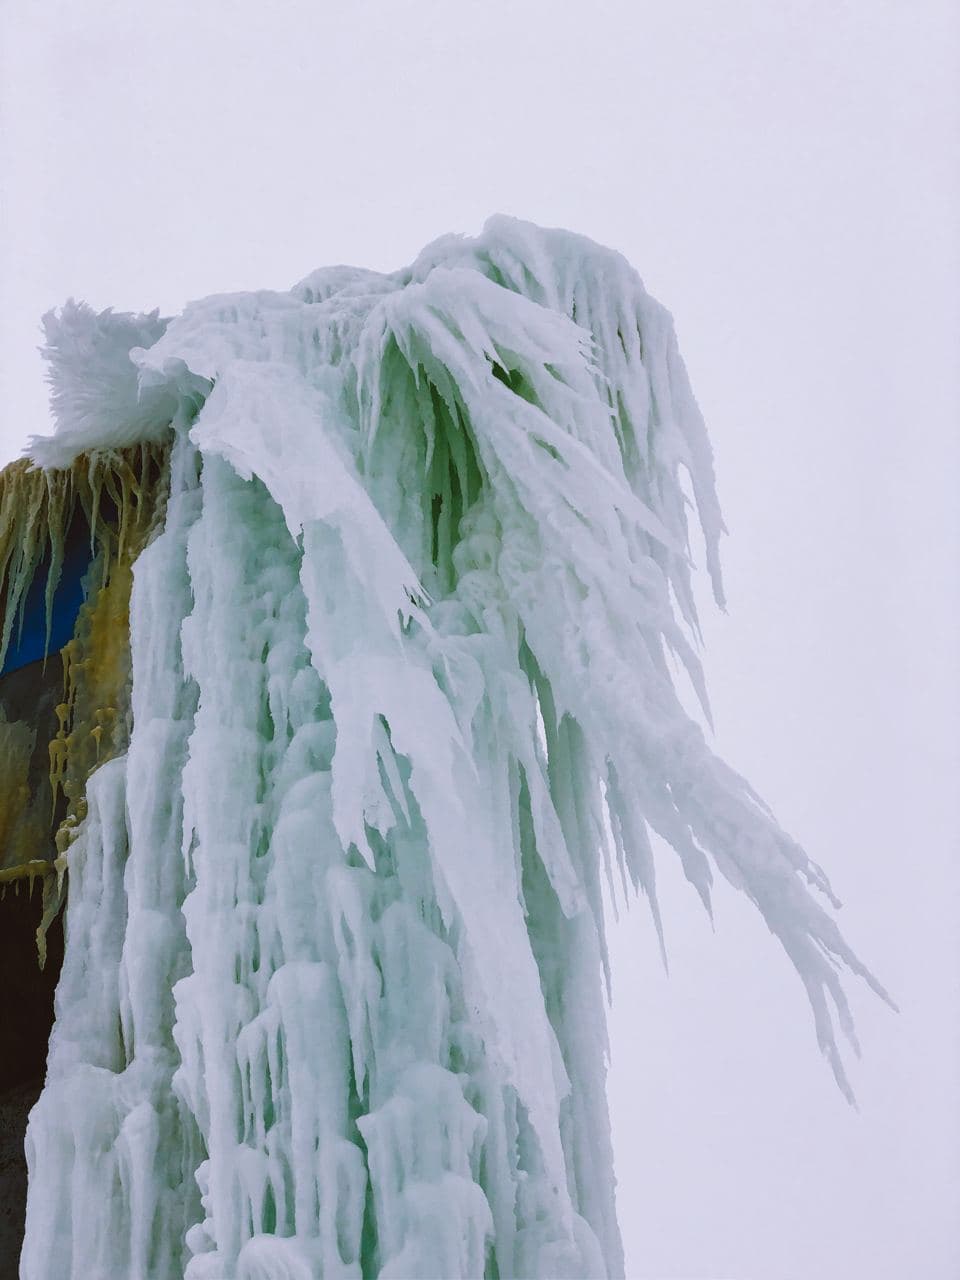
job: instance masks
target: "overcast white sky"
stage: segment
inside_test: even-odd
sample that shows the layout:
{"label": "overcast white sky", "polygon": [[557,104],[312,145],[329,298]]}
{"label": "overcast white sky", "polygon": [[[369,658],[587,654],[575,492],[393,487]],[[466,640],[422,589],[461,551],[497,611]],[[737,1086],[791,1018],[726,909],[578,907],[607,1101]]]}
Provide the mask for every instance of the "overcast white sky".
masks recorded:
{"label": "overcast white sky", "polygon": [[950,1280],[960,1274],[960,917],[958,603],[958,465],[960,9],[948,0],[591,0],[393,0],[193,0],[7,0],[0,11],[2,462],[48,424],[37,348],[39,314],[74,294],[99,308],[179,310],[187,299],[222,290],[287,286],[316,266],[340,261],[393,269],[440,232],[473,231],[495,210],[581,231],[622,250],[675,315],[682,348],[713,437],[729,536],[724,547],[731,613],[720,619],[703,598],[719,750],[747,775],[835,882],[847,936],[903,1006],[898,1018],[862,991],[853,991],[865,1057],[852,1070],[861,1112],[847,1108],[819,1057],[801,985],[750,906],[720,886],[715,935],[665,854],[660,865],[672,976],[662,975],[647,914],[640,905],[615,929],[612,1108],[629,1276],[716,1280]]}

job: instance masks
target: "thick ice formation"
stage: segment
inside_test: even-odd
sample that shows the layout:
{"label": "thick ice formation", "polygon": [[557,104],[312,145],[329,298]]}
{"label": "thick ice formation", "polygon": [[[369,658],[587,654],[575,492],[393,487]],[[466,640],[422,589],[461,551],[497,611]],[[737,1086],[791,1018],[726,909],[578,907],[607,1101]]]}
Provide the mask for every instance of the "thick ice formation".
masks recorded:
{"label": "thick ice formation", "polygon": [[[128,753],[92,774],[86,819],[69,854],[68,939],[45,1090],[30,1120],[25,1280],[60,1278],[568,1277],[622,1275],[605,1096],[603,877],[618,874],[646,893],[659,931],[650,828],[671,843],[702,900],[709,904],[712,865],[753,899],[796,965],[813,1005],[820,1042],[845,1088],[827,1001],[850,1030],[837,962],[868,978],[810,888],[830,894],[826,881],[740,777],[716,758],[676,697],[669,664],[676,655],[702,695],[682,471],[689,477],[719,601],[718,514],[709,447],[667,316],[621,257],[578,237],[496,217],[477,239],[445,238],[393,276],[340,268],[316,272],[289,292],[212,297],[162,321],[72,312],[50,326],[60,432],[32,446],[42,466],[67,466],[79,450],[158,437],[158,413],[172,420],[170,495],[164,527],[135,563],[131,616],[133,730]],[[128,395],[131,366],[139,371],[140,401]],[[105,353],[85,383],[90,346]]]}

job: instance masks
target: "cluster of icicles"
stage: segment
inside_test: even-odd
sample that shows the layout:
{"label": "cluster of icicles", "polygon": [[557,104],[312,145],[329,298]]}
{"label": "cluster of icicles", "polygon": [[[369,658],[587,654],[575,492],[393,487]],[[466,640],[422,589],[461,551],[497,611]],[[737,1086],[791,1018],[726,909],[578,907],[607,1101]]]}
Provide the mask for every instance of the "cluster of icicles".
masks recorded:
{"label": "cluster of icicles", "polygon": [[[80,527],[90,536],[87,596],[79,612],[72,638],[51,662],[62,668],[63,698],[56,708],[57,730],[47,743],[36,743],[37,727],[0,717],[0,893],[26,880],[29,893],[38,878],[43,884],[43,915],[37,937],[40,963],[45,961],[46,931],[61,908],[67,849],[85,815],[85,783],[94,769],[125,749],[129,734],[129,605],[133,563],[162,519],[168,470],[168,449],[161,443],[145,443],[123,449],[98,449],[76,456],[67,468],[43,471],[24,459],[0,471],[0,597],[3,623],[0,627],[0,666],[22,630],[28,590],[38,575],[44,575],[47,650],[49,646],[54,601],[69,538]],[[39,794],[29,786],[30,762],[37,748],[49,754],[49,776]]]}
{"label": "cluster of icicles", "polygon": [[668,319],[621,257],[581,238],[498,217],[476,239],[444,238],[392,276],[343,268],[318,271],[292,290],[209,298],[170,323],[66,308],[49,335],[59,431],[31,448],[42,467],[68,467],[79,450],[172,439],[165,521],[134,563],[130,613],[132,731],[127,752],[95,769],[86,788],[87,814],[68,853],[67,943],[45,1089],[31,1117],[24,1280],[297,1280],[372,1277],[597,1277],[623,1274],[606,1103],[602,878],[618,873],[648,896],[659,931],[650,830],[670,843],[706,904],[713,866],[754,900],[794,962],[811,997],[821,1043],[842,1082],[827,999],[849,1025],[837,962],[868,977],[809,888],[830,894],[825,880],[742,780],[714,756],[679,701],[669,672],[677,655],[702,695],[681,469],[689,478],[718,598],[718,516],[709,447]]}

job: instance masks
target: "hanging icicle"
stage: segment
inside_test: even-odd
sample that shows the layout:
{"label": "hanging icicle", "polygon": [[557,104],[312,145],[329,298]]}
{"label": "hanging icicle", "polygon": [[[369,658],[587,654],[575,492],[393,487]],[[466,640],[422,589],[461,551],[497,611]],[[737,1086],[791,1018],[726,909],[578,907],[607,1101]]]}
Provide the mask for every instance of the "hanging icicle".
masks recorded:
{"label": "hanging icicle", "polygon": [[[90,773],[101,763],[125,751],[129,738],[129,601],[134,561],[162,519],[168,473],[168,444],[143,443],[124,449],[95,449],[77,456],[66,469],[42,471],[26,458],[0,471],[0,668],[13,671],[30,660],[49,660],[62,670],[63,698],[55,708],[56,727],[47,744],[36,741],[44,726],[16,721],[2,726],[0,737],[0,885],[42,879],[44,895],[43,918],[37,934],[40,962],[45,962],[45,933],[61,907],[66,850],[85,813],[85,786]],[[56,607],[69,614],[82,577],[87,587],[68,623],[73,635],[57,654],[50,649]],[[49,754],[48,778],[31,787],[32,759],[38,749]],[[65,605],[59,607],[61,580],[67,555],[76,581]],[[33,599],[42,606],[28,617]]]}

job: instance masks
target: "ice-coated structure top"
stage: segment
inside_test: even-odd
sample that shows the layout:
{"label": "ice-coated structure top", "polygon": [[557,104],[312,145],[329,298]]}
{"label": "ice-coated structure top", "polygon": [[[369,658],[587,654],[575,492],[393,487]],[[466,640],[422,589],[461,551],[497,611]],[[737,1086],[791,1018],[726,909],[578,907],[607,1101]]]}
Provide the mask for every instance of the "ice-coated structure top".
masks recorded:
{"label": "ice-coated structure top", "polygon": [[[717,547],[722,530],[710,449],[667,315],[621,256],[578,236],[497,217],[476,237],[437,240],[407,269],[386,275],[340,267],[316,271],[290,290],[208,297],[169,322],[68,307],[46,321],[57,432],[29,446],[40,467],[68,467],[80,453],[174,437],[165,529],[137,560],[131,614],[134,726],[129,755],[93,775],[91,817],[72,857],[70,934],[48,1085],[31,1125],[32,1193],[24,1274],[31,1280],[102,1264],[194,1279],[286,1275],[481,1275],[571,1276],[622,1272],[604,1096],[602,877],[617,874],[647,895],[659,933],[651,830],[671,845],[708,908],[714,868],[753,900],[799,971],[813,1006],[819,1040],[845,1090],[829,1005],[853,1034],[838,971],[843,964],[875,986],[819,899],[833,901],[827,881],[742,778],[717,758],[676,695],[669,658],[678,657],[707,709],[697,645],[687,510],[696,509],[716,600],[723,603]],[[80,1209],[77,1170],[105,1141],[64,1129],[82,1070],[96,1075],[124,1194],[111,1209]],[[108,1063],[94,1041],[112,1021],[124,1031]],[[83,991],[90,967],[115,976],[105,993]],[[42,1207],[74,1204],[74,1236]]]}

